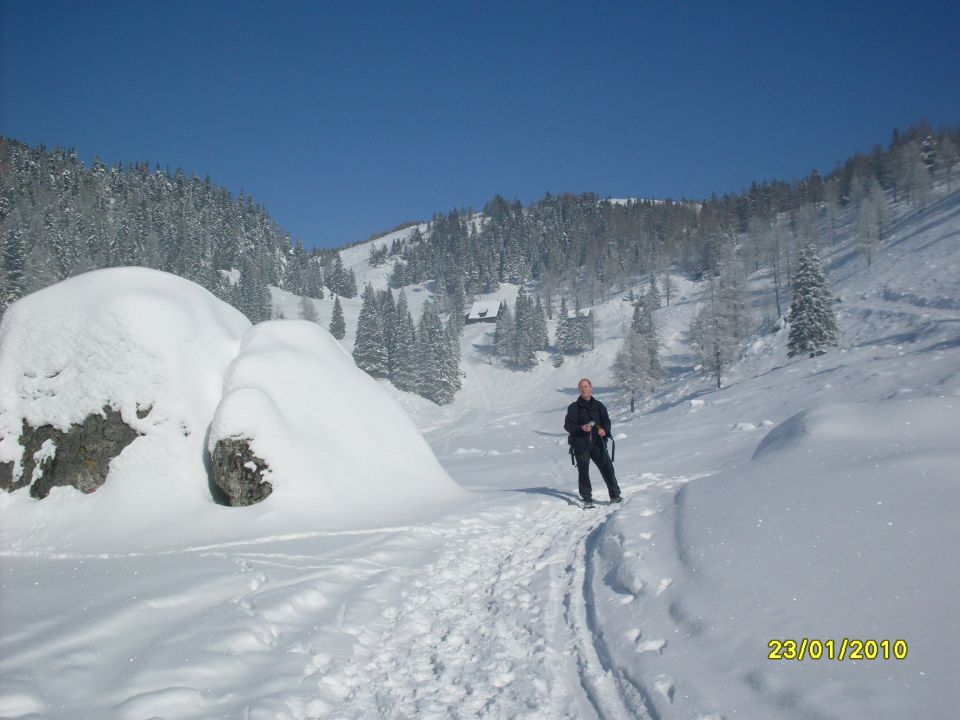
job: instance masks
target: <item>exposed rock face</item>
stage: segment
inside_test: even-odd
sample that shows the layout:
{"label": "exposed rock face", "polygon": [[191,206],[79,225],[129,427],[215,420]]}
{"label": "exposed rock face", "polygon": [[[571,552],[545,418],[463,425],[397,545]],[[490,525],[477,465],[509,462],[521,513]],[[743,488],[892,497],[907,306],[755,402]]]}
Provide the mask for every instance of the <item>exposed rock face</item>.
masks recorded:
{"label": "exposed rock face", "polygon": [[31,497],[45,498],[54,486],[72,486],[85,493],[92,493],[104,483],[112,460],[138,436],[137,432],[123,422],[120,412],[105,405],[101,414],[90,415],[80,424],[71,425],[66,433],[47,424],[36,428],[23,421],[19,443],[24,449],[21,460],[22,472],[19,478],[13,478],[14,462],[0,463],[0,488],[10,491],[29,485]]}
{"label": "exposed rock face", "polygon": [[213,482],[227,495],[231,506],[245,506],[257,503],[269,496],[273,490],[272,485],[262,477],[269,468],[268,464],[262,459],[254,455],[249,438],[229,437],[217,441],[211,454]]}

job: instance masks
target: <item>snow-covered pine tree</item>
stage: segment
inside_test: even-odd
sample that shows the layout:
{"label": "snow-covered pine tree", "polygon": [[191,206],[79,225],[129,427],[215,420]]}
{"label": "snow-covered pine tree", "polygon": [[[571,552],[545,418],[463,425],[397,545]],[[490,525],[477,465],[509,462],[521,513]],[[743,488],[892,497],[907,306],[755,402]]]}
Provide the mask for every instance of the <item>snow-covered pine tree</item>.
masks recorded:
{"label": "snow-covered pine tree", "polygon": [[419,360],[419,391],[422,396],[440,405],[446,404],[452,401],[456,390],[451,378],[450,344],[439,316],[433,303],[426,302],[423,309],[417,331],[417,356]]}
{"label": "snow-covered pine tree", "polygon": [[314,258],[308,259],[304,273],[304,294],[311,298],[324,299],[323,282],[320,267]]}
{"label": "snow-covered pine tree", "polygon": [[434,302],[436,310],[438,314],[448,312],[447,305],[448,301],[447,284],[446,279],[442,274],[438,274],[434,282]]}
{"label": "snow-covered pine tree", "polygon": [[838,330],[836,318],[833,308],[833,300],[820,260],[816,247],[812,243],[806,245],[801,249],[796,273],[793,279],[793,297],[788,316],[789,327],[788,356],[807,354],[811,357],[824,353],[827,347],[835,347],[838,343]]}
{"label": "snow-covered pine tree", "polygon": [[407,262],[399,261],[394,264],[389,281],[391,286],[399,289],[407,285]]}
{"label": "snow-covered pine tree", "polygon": [[416,330],[408,306],[405,294],[401,289],[397,299],[396,306],[397,321],[396,328],[396,357],[394,375],[391,380],[398,389],[406,391],[416,391],[418,387],[418,367]]}
{"label": "snow-covered pine tree", "polygon": [[661,306],[661,295],[657,283],[655,274],[651,273],[649,283],[649,287],[645,297],[646,302],[651,305],[652,309],[659,309]]}
{"label": "snow-covered pine tree", "polygon": [[630,327],[613,365],[613,374],[617,383],[622,389],[624,395],[629,401],[631,414],[635,409],[635,401],[637,396],[650,391],[655,387],[655,380],[653,372],[650,366],[650,354],[646,343],[633,327]]}
{"label": "snow-covered pine tree", "polygon": [[339,252],[337,252],[334,257],[332,267],[328,281],[328,285],[332,291],[342,297],[351,298],[357,296],[357,286],[354,270],[346,270]]}
{"label": "snow-covered pine tree", "polygon": [[450,399],[445,402],[452,402],[455,394],[462,386],[462,380],[460,368],[461,354],[461,330],[462,326],[448,321],[444,329],[445,348],[440,363],[440,382],[442,386],[441,397]]}
{"label": "snow-covered pine tree", "polygon": [[498,355],[508,362],[512,362],[513,356],[513,350],[516,332],[516,328],[513,314],[508,303],[504,303],[503,309],[500,314],[496,324],[496,328],[494,336],[494,342]]}
{"label": "snow-covered pine tree", "polygon": [[555,333],[555,345],[561,357],[566,353],[566,349],[569,345],[570,325],[565,297],[561,296],[557,325]]}
{"label": "snow-covered pine tree", "polygon": [[462,332],[465,320],[466,293],[465,289],[464,274],[461,272],[456,275],[453,287],[453,291],[450,293],[448,301],[448,315],[447,326],[453,325],[451,332],[455,334],[459,337]]}
{"label": "snow-covered pine tree", "polygon": [[439,394],[438,384],[439,367],[436,344],[438,336],[436,329],[435,319],[436,315],[429,302],[425,304],[418,323],[416,337],[417,380],[416,393],[440,405],[438,398]]}
{"label": "snow-covered pine tree", "polygon": [[306,276],[308,256],[301,240],[298,239],[296,243],[287,256],[284,269],[283,284],[283,288],[289,292],[300,295],[305,295]]}
{"label": "snow-covered pine tree", "polygon": [[344,338],[346,330],[344,316],[339,296],[335,296],[333,309],[331,319],[329,326],[329,331],[334,338],[341,340]]}
{"label": "snow-covered pine tree", "polygon": [[511,345],[512,354],[511,361],[522,369],[530,369],[536,365],[535,345],[533,317],[533,309],[522,282],[519,286],[515,304],[514,326],[513,341]]}
{"label": "snow-covered pine tree", "polygon": [[382,291],[377,291],[378,306],[383,323],[384,339],[388,361],[388,376],[393,380],[395,374],[397,361],[396,354],[397,320],[396,306],[391,292],[389,288]]}
{"label": "snow-covered pine tree", "polygon": [[565,320],[560,320],[565,323],[564,342],[560,349],[563,353],[569,355],[578,354],[594,346],[594,339],[593,316],[589,311],[585,312],[581,311],[578,300],[573,311]]}
{"label": "snow-covered pine tree", "polygon": [[261,280],[256,269],[251,262],[244,262],[241,271],[240,279],[234,287],[236,300],[235,306],[246,315],[252,323],[256,323],[268,320],[272,317],[273,307],[270,293],[266,283]]}
{"label": "snow-covered pine tree", "polygon": [[388,360],[384,336],[383,323],[372,286],[368,283],[364,290],[361,309],[358,319],[356,338],[354,346],[353,355],[357,367],[365,371],[374,378],[388,378]]}
{"label": "snow-covered pine tree", "polygon": [[26,261],[26,249],[22,234],[18,228],[11,228],[7,233],[3,247],[2,260],[2,267],[4,278],[0,300],[0,316],[9,305],[22,297],[25,293],[25,277],[24,272]]}

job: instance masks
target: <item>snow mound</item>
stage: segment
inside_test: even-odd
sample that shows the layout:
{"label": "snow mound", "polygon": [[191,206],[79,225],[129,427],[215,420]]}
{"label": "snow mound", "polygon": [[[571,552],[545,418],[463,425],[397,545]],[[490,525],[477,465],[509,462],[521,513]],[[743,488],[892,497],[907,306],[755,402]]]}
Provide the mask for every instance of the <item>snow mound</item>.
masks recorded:
{"label": "snow mound", "polygon": [[772,429],[761,441],[754,452],[752,459],[755,460],[773,452],[798,445],[809,432],[806,422],[808,411],[804,410],[792,416]]}
{"label": "snow mound", "polygon": [[263,502],[270,505],[315,501],[317,517],[341,518],[346,514],[393,512],[439,499],[454,499],[461,492],[444,471],[416,427],[383,386],[355,366],[352,358],[329,333],[310,321],[279,321],[258,324],[244,337],[239,354],[226,373],[223,396],[210,429],[208,447],[211,451],[218,440],[233,437],[251,438],[255,454],[265,459],[271,468],[267,478],[275,492]]}
{"label": "snow mound", "polygon": [[[183,433],[203,431],[220,397],[223,371],[236,354],[240,339],[251,324],[241,313],[193,283],[173,275],[143,268],[112,268],[83,274],[36,292],[13,304],[4,316],[0,334],[0,459],[11,460],[22,418],[36,426],[47,422],[62,430],[109,405],[120,411],[125,423],[146,434],[160,425],[183,422]],[[137,411],[153,408],[145,418],[138,418]]]}
{"label": "snow mound", "polygon": [[[623,556],[600,565],[599,576],[615,578],[629,552],[645,555],[645,579],[672,578],[668,591],[644,605],[644,633],[650,637],[673,637],[661,657],[638,659],[638,676],[697,674],[697,703],[724,710],[723,717],[782,711],[786,697],[808,717],[902,717],[923,705],[921,715],[936,717],[959,666],[942,641],[956,626],[955,599],[960,592],[960,575],[944,570],[943,549],[960,545],[956,436],[960,407],[949,398],[916,398],[864,403],[824,404],[793,416],[766,435],[751,463],[685,484],[653,525],[643,515],[642,498],[625,508],[595,541],[600,545],[615,533],[627,538]],[[771,640],[806,638],[835,642],[838,653],[844,637],[910,645],[906,660],[773,662],[767,659]],[[665,539],[654,547],[635,538],[641,526]],[[891,688],[908,688],[920,677],[925,693],[891,692]]]}
{"label": "snow mound", "polygon": [[[173,275],[143,268],[113,268],[84,274],[39,291],[11,305],[0,324],[0,462],[13,462],[18,477],[23,449],[19,443],[23,420],[35,427],[48,424],[63,431],[109,406],[139,435],[110,462],[106,483],[89,496],[69,487],[55,487],[42,502],[30,497],[28,487],[0,495],[0,542],[13,552],[150,548],[176,543],[227,541],[259,532],[270,534],[320,530],[320,522],[335,528],[377,527],[415,504],[433,507],[462,493],[440,468],[421,436],[387,393],[353,365],[352,359],[319,327],[300,321],[280,321],[253,328],[243,315],[196,284]],[[217,505],[208,475],[207,438],[253,433],[257,448],[269,456],[278,492],[260,507],[230,508]]]}

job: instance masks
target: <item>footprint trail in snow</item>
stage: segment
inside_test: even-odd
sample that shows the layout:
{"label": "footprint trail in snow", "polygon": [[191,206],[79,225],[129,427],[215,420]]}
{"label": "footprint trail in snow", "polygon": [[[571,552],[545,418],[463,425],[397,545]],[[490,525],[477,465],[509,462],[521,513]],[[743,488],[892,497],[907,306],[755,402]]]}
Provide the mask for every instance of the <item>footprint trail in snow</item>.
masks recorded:
{"label": "footprint trail in snow", "polygon": [[[324,667],[316,669],[316,683],[335,699],[337,717],[469,717],[473,716],[542,718],[583,717],[587,708],[581,688],[587,674],[592,685],[603,686],[603,670],[582,644],[586,632],[583,604],[583,543],[586,536],[606,520],[609,512],[585,513],[578,507],[552,500],[522,505],[505,527],[502,518],[462,520],[461,529],[435,562],[418,574],[401,593],[401,604],[386,609],[377,627],[358,628],[354,660],[338,668]],[[633,717],[622,710],[603,717]]]}

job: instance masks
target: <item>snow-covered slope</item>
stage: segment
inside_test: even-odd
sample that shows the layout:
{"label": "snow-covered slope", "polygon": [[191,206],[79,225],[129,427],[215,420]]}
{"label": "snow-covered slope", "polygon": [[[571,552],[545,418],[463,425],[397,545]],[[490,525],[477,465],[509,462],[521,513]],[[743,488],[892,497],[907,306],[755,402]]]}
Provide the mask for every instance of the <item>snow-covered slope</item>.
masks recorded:
{"label": "snow-covered slope", "polygon": [[[680,279],[672,305],[657,312],[670,379],[643,412],[631,417],[610,386],[610,365],[629,323],[630,307],[616,298],[596,307],[598,346],[554,369],[546,357],[528,374],[504,369],[488,353],[492,326],[467,326],[463,346],[464,387],[453,404],[441,408],[381,383],[413,417],[451,478],[475,491],[472,500],[430,523],[403,513],[389,528],[271,534],[251,524],[232,539],[182,547],[172,526],[167,551],[76,552],[4,547],[0,629],[0,717],[232,718],[507,717],[544,718],[803,718],[952,717],[960,706],[954,598],[960,591],[955,554],[960,496],[957,402],[960,397],[960,193],[942,191],[923,212],[896,205],[891,232],[869,268],[856,252],[850,226],[824,255],[843,333],[841,349],[814,359],[787,359],[785,332],[759,337],[719,392],[692,372],[685,330],[698,301],[698,286]],[[586,512],[576,502],[576,473],[567,456],[561,418],[583,375],[614,414],[617,471],[627,502]],[[821,641],[820,659],[786,660],[769,659],[771,640]],[[890,659],[852,659],[850,640],[875,640]],[[768,278],[753,278],[760,305]]]}

